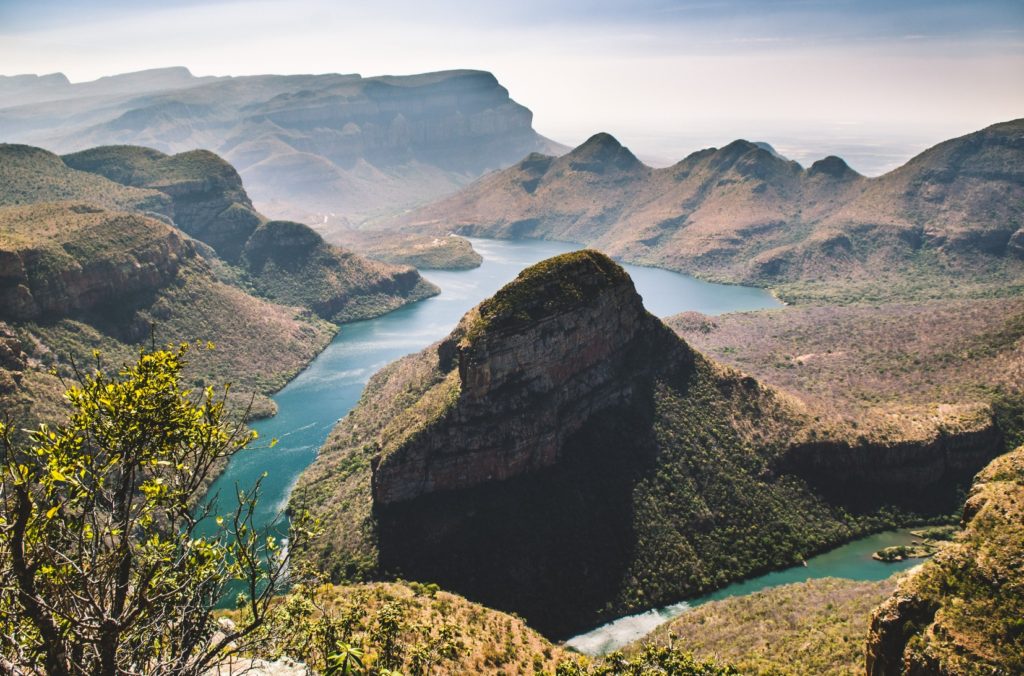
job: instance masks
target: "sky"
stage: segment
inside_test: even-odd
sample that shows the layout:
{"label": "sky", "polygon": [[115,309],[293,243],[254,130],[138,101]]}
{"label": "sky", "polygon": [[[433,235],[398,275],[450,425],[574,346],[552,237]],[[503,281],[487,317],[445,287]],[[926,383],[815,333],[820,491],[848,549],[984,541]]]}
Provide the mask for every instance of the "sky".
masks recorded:
{"label": "sky", "polygon": [[941,140],[1024,115],[1024,0],[949,2],[945,0],[758,0],[523,0],[456,2],[449,0],[280,1],[114,0],[0,0],[0,74],[64,72],[73,82],[148,68],[183,65],[197,75],[322,73],[403,74],[455,68],[491,70],[516,100],[534,111],[534,128],[555,140],[574,146],[599,130],[611,133],[645,160],[667,164],[701,147],[720,146],[736,138],[769,142],[782,153],[806,164],[827,154],[839,154],[864,173],[878,174]]}

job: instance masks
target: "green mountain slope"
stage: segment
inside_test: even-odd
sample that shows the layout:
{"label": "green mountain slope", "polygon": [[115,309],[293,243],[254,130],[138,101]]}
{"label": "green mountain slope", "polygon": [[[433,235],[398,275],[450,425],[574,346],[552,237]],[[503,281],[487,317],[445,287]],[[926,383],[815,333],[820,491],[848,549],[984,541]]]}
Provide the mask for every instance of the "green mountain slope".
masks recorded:
{"label": "green mountain slope", "polygon": [[872,582],[827,578],[780,586],[743,596],[707,603],[684,613],[626,649],[627,653],[637,652],[643,643],[671,644],[681,649],[693,652],[697,657],[730,663],[745,674],[817,674],[823,676],[861,676],[864,672],[864,643],[867,632],[868,618],[873,608],[891,594],[897,583],[897,576],[886,580]]}
{"label": "green mountain slope", "polygon": [[253,210],[236,171],[216,155],[201,150],[174,156],[138,147],[99,148],[65,160],[38,148],[0,144],[0,306],[0,322],[8,356],[0,365],[3,410],[24,418],[55,418],[60,412],[62,390],[50,367],[70,376],[70,363],[89,364],[93,348],[103,351],[115,366],[128,358],[156,325],[158,342],[186,340],[213,341],[219,349],[193,355],[194,382],[234,381],[239,400],[257,393],[257,414],[272,413],[272,404],[265,396],[282,386],[325,346],[337,327],[323,320],[338,322],[376,315],[437,291],[411,268],[377,263],[324,243],[320,236],[301,224],[270,222]]}
{"label": "green mountain slope", "polygon": [[825,158],[806,169],[746,140],[697,152],[670,167],[654,170],[641,164],[611,136],[599,133],[563,157],[531,155],[517,165],[484,177],[459,193],[393,220],[389,227],[503,237],[540,237],[582,242],[628,260],[694,273],[711,279],[771,287],[788,300],[841,302],[917,298],[999,296],[1020,292],[1024,282],[1024,119],[999,124],[935,146],[896,170],[876,178],[861,177],[837,157]]}
{"label": "green mountain slope", "polygon": [[170,207],[164,211],[184,232],[213,247],[219,257],[238,268],[249,289],[275,302],[309,307],[331,322],[341,322],[374,316],[435,293],[436,289],[409,267],[372,262],[327,243],[305,224],[268,221],[254,209],[235,168],[209,151],[192,151],[170,156],[152,149],[129,146],[107,146],[83,151],[63,158],[67,166],[104,177],[122,185],[158,191],[170,199]]}
{"label": "green mountain slope", "polygon": [[86,203],[62,202],[0,208],[0,332],[4,337],[4,358],[0,360],[0,409],[26,423],[33,419],[55,419],[61,412],[63,387],[58,378],[73,376],[72,363],[90,368],[94,348],[101,351],[112,367],[132,359],[140,343],[149,340],[155,324],[157,342],[199,341],[217,343],[216,351],[198,350],[192,354],[191,375],[195,384],[232,381],[241,406],[254,394],[259,396],[256,414],[272,413],[270,401],[262,397],[282,386],[331,340],[335,327],[298,308],[276,305],[219,280],[191,241],[166,223],[134,213],[108,211]]}

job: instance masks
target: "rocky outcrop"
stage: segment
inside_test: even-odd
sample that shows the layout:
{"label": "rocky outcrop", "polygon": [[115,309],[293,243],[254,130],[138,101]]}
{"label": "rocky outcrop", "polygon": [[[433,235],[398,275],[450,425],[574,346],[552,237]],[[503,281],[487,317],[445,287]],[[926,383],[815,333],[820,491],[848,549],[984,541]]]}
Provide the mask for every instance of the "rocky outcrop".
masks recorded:
{"label": "rocky outcrop", "polygon": [[232,263],[238,262],[247,240],[264,220],[254,209],[243,187],[241,178],[232,166],[214,153],[202,149],[169,156],[153,149],[134,146],[104,146],[66,156],[62,159],[68,167],[100,175],[127,186],[156,190],[170,197],[171,203],[166,213],[181,230],[214,248],[220,257]]}
{"label": "rocky outcrop", "polygon": [[[991,430],[983,425],[958,437],[890,447],[809,443],[813,421],[798,404],[751,378],[708,361],[645,311],[626,273],[602,253],[582,251],[540,262],[470,312],[447,339],[385,368],[371,380],[358,406],[336,426],[316,461],[303,474],[292,496],[293,508],[309,508],[326,525],[323,537],[305,554],[336,579],[383,576],[435,581],[488,605],[520,613],[549,635],[561,636],[618,614],[675,601],[760,571],[782,567],[893,520],[889,507],[907,505],[914,485],[924,482],[920,493],[943,493],[940,508],[926,500],[914,502],[942,510],[954,492],[952,481],[972,472],[979,453],[990,452]],[[842,476],[854,494],[877,478],[884,484],[868,496],[843,493]]]}
{"label": "rocky outcrop", "polygon": [[993,461],[977,476],[964,508],[961,534],[910,577],[901,582],[896,592],[872,613],[866,652],[866,671],[871,676],[914,674],[954,675],[984,673],[1007,674],[1024,672],[1024,633],[1020,630],[1024,611],[1024,446]]}
{"label": "rocky outcrop", "polygon": [[0,395],[5,395],[14,392],[21,383],[24,372],[28,365],[28,358],[21,341],[8,324],[0,321]]}
{"label": "rocky outcrop", "polygon": [[1024,259],[1024,226],[1012,235],[1007,245],[1008,251],[1019,258]]}
{"label": "rocky outcrop", "polygon": [[833,501],[849,505],[866,506],[885,504],[898,504],[926,511],[941,510],[963,481],[981,468],[1004,447],[1003,434],[990,416],[969,428],[947,433],[940,430],[927,439],[896,440],[884,443],[865,439],[860,442],[824,440],[804,441],[792,445],[779,461],[779,470],[804,476],[813,487]]}
{"label": "rocky outcrop", "polygon": [[659,353],[657,368],[671,370],[692,361],[692,355],[658,320],[645,311],[629,277],[616,265],[598,253],[587,251],[550,264],[556,273],[544,268],[535,269],[479,307],[438,348],[442,370],[456,369],[457,382],[450,385],[453,402],[410,438],[392,441],[374,466],[373,499],[380,506],[414,499],[428,493],[465,489],[495,481],[502,481],[557,464],[568,439],[593,417],[632,400],[640,384],[651,380],[656,363],[643,357]]}
{"label": "rocky outcrop", "polygon": [[160,222],[140,215],[106,211],[83,205],[55,205],[46,207],[10,208],[3,212],[3,219],[8,222],[18,221],[20,228],[62,217],[72,224],[54,238],[35,241],[21,245],[5,246],[0,251],[0,317],[13,320],[45,319],[49,321],[90,312],[129,307],[150,296],[174,280],[185,261],[195,255],[194,247],[171,228]]}

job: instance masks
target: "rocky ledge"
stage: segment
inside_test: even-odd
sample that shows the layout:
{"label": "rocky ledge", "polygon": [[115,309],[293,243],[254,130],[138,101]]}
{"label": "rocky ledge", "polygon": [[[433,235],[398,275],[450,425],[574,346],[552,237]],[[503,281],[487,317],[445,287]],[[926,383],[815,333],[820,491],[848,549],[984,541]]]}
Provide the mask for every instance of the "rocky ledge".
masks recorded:
{"label": "rocky ledge", "polygon": [[963,510],[963,532],[909,578],[901,582],[895,593],[872,613],[866,653],[866,666],[869,676],[913,674],[997,674],[1024,673],[1024,561],[1024,446],[991,462],[976,478]]}
{"label": "rocky ledge", "polygon": [[0,213],[0,221],[9,225],[12,231],[0,249],[0,317],[13,320],[55,319],[103,309],[130,306],[143,297],[154,293],[174,280],[185,261],[195,255],[195,247],[169,226],[143,215],[108,211],[87,205],[64,203],[3,209]]}

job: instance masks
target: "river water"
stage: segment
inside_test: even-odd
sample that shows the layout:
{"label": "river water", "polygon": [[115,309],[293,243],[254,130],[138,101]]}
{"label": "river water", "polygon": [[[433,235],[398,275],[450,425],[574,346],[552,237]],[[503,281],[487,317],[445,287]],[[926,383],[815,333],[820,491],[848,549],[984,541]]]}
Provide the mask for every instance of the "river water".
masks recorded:
{"label": "river water", "polygon": [[[261,437],[255,446],[235,456],[211,489],[210,495],[232,496],[238,488],[249,488],[266,472],[254,519],[256,527],[265,528],[281,518],[291,490],[303,470],[315,459],[317,451],[337,421],[354,408],[369,377],[391,361],[423,348],[449,334],[464,313],[514,278],[522,269],[547,258],[579,248],[571,244],[536,240],[517,241],[472,239],[473,247],[484,257],[481,267],[466,271],[425,271],[424,276],[442,289],[439,295],[402,308],[379,318],[344,325],[332,342],[312,363],[273,398],[279,408],[276,416],[251,424]],[[584,652],[595,654],[616,649],[690,607],[711,600],[812,577],[833,576],[881,580],[902,564],[881,564],[870,559],[870,553],[883,546],[908,543],[907,534],[884,534],[854,542],[808,561],[808,566],[774,573],[728,587],[706,597],[619,620],[571,640],[569,644]],[[625,265],[649,311],[661,317],[688,310],[710,314],[777,307],[781,304],[763,289],[709,283],[662,269]],[[279,441],[272,449],[266,442],[275,438]],[[223,512],[232,505],[226,497]]]}
{"label": "river water", "polygon": [[616,650],[647,634],[661,624],[691,609],[708,602],[751,593],[781,585],[826,577],[834,577],[868,581],[883,580],[896,572],[920,564],[923,559],[907,559],[901,562],[885,563],[874,560],[871,555],[876,551],[885,547],[910,544],[915,538],[907,530],[879,533],[849,543],[809,559],[806,566],[799,565],[735,583],[704,596],[621,618],[568,640],[567,645],[585,654],[600,655]]}
{"label": "river water", "polygon": [[[279,409],[274,417],[252,423],[261,440],[232,459],[227,469],[211,487],[210,495],[222,494],[226,512],[237,487],[248,489],[266,472],[254,520],[257,527],[266,527],[280,515],[301,472],[310,464],[335,423],[354,407],[369,377],[379,369],[402,356],[417,351],[446,336],[466,312],[515,277],[523,269],[543,259],[580,248],[572,244],[537,240],[500,240],[472,239],[474,248],[484,257],[481,267],[465,271],[425,271],[424,276],[443,290],[439,295],[401,308],[379,318],[344,325],[331,344],[301,373],[273,397]],[[662,269],[625,265],[649,311],[661,317],[691,309],[709,314],[776,307],[781,304],[764,290],[739,286],[712,284]],[[279,444],[269,449],[267,442],[276,438]]]}

